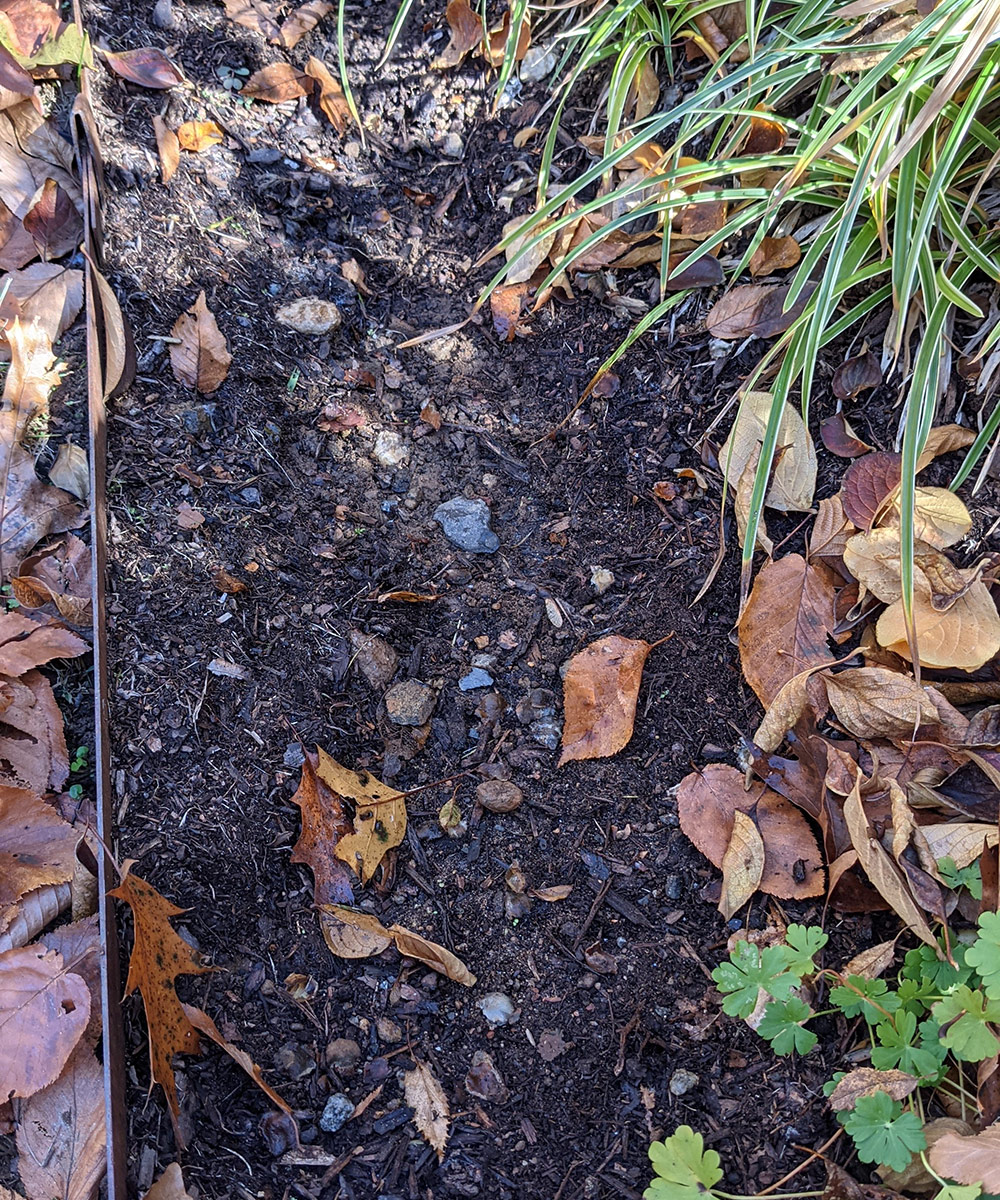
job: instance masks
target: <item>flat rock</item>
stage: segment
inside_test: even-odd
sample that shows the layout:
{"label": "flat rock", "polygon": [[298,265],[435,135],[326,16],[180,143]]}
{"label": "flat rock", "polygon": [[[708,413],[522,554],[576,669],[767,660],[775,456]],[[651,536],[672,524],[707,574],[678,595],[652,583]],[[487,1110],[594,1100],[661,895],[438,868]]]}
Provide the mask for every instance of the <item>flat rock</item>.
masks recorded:
{"label": "flat rock", "polygon": [[489,687],[493,685],[494,681],[493,677],[484,669],[480,667],[473,667],[459,682],[459,688],[464,692]]}
{"label": "flat rock", "polygon": [[300,334],[316,336],[331,332],[341,324],[342,319],[341,314],[336,304],[318,297],[306,297],[283,304],[275,313],[276,321]]}
{"label": "flat rock", "polygon": [[406,463],[409,457],[409,449],[406,443],[399,433],[390,429],[380,430],[376,437],[373,452],[376,459],[384,468],[396,469]]}
{"label": "flat rock", "polygon": [[353,629],[348,632],[354,664],[372,688],[381,689],[388,684],[395,672],[399,661],[398,654],[385,640],[375,635],[370,635],[359,629]]}
{"label": "flat rock", "polygon": [[393,723],[400,726],[422,726],[429,720],[436,704],[437,696],[433,689],[419,680],[407,679],[396,684],[385,694],[385,701],[388,718]]}
{"label": "flat rock", "polygon": [[499,538],[490,529],[490,509],[482,499],[470,499],[459,496],[439,505],[434,513],[434,518],[441,527],[447,539],[460,549],[476,553],[494,553],[500,546]]}

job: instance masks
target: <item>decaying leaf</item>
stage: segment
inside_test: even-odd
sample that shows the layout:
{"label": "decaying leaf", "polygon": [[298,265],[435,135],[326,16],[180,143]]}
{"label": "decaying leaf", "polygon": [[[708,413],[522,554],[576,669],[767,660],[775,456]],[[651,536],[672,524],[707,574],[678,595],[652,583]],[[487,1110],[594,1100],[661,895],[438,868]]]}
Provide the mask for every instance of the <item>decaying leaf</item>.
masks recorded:
{"label": "decaying leaf", "polygon": [[208,308],[204,291],[201,291],[193,307],[178,318],[171,331],[171,337],[179,340],[170,346],[170,359],[173,372],[178,381],[196,389],[204,395],[217,391],[226,378],[232,361],[225,338],[220,331],[214,315]]}
{"label": "decaying leaf", "polygon": [[882,381],[882,373],[878,358],[869,349],[860,355],[847,359],[835,369],[831,382],[831,390],[838,400],[853,399],[862,391],[871,389],[880,385]]}
{"label": "decaying leaf", "polygon": [[901,475],[901,456],[897,453],[875,452],[858,459],[849,466],[843,478],[840,494],[845,514],[860,530],[867,532],[899,486]]}
{"label": "decaying leaf", "polygon": [[[371,914],[337,905],[323,905],[320,909],[346,925],[352,926],[359,930],[394,942],[401,954],[419,960],[438,972],[468,987],[475,985],[476,978],[459,958],[444,947],[398,925],[386,927]],[[332,946],[333,953],[340,953]],[[345,957],[362,956],[349,954]]]}
{"label": "decaying leaf", "polygon": [[236,23],[259,33],[270,42],[277,44],[280,40],[280,29],[271,5],[262,0],[223,0],[227,15]]}
{"label": "decaying leaf", "polygon": [[325,764],[331,759],[321,748],[316,753],[306,752],[299,788],[291,799],[302,812],[302,831],[292,851],[290,861],[304,863],[312,870],[314,878],[314,899],[317,904],[353,902],[353,890],[348,870],[333,854],[339,840],[353,831],[353,826],[343,807],[343,798],[326,778]]}
{"label": "decaying leaf", "polygon": [[[812,440],[797,410],[785,402],[778,431],[777,446],[781,450],[765,500],[767,506],[780,511],[808,511],[811,507],[816,484],[817,462]],[[772,404],[772,395],[766,392],[749,392],[745,396],[735,422],[719,454],[719,463],[731,488],[735,489],[749,462],[763,440]]]}
{"label": "decaying leaf", "polygon": [[979,858],[985,847],[995,847],[998,843],[998,830],[996,824],[961,821],[920,825],[920,833],[936,861],[949,856],[960,870]]}
{"label": "decaying leaf", "polygon": [[91,1046],[81,1040],[56,1080],[31,1096],[21,1107],[17,1124],[18,1169],[22,1181],[31,1197],[60,1197],[66,1200],[85,1200],[94,1195],[106,1169],[106,1138],[103,1072]]}
{"label": "decaying leaf", "polygon": [[87,1028],[90,1010],[90,994],[84,979],[66,969],[61,953],[36,946],[17,947],[0,954],[0,1097],[29,1097],[56,1080]]}
{"label": "decaying leaf", "polygon": [[432,62],[432,68],[443,69],[459,65],[470,51],[480,44],[483,39],[484,31],[482,18],[473,10],[467,0],[449,0],[445,13],[450,33],[450,41],[443,53]]}
{"label": "decaying leaf", "polygon": [[769,286],[758,284],[748,284],[734,287],[714,304],[706,318],[706,326],[713,337],[725,340],[741,340],[747,337],[772,338],[784,332],[803,314],[816,285],[807,285],[789,308],[784,307],[791,286]]}
{"label": "decaying leaf", "polygon": [[186,1004],[181,1005],[184,1015],[194,1028],[221,1048],[254,1082],[272,1101],[281,1110],[291,1117],[292,1113],[291,1107],[266,1083],[260,1068],[246,1051],[242,1050],[225,1039],[212,1019],[202,1009]]}
{"label": "decaying leaf", "polygon": [[303,37],[314,29],[319,22],[333,10],[333,5],[326,0],[306,0],[306,2],[295,8],[282,24],[280,32],[280,43],[286,49],[293,49]]}
{"label": "decaying leaf", "polygon": [[[83,305],[83,274],[80,270],[66,268],[57,264],[38,262],[0,278],[0,290],[6,282],[8,288],[7,293],[0,305],[0,316],[10,322],[17,316],[21,327],[33,326],[45,343],[52,344],[72,325]],[[5,337],[0,342],[0,358],[10,358],[10,353]]]}
{"label": "decaying leaf", "polygon": [[195,153],[200,153],[212,147],[220,144],[224,139],[224,132],[215,121],[188,121],[181,124],[176,131],[176,136],[181,149]]}
{"label": "decaying leaf", "polygon": [[818,558],[831,558],[835,560],[843,557],[848,541],[858,531],[844,512],[840,495],[818,501],[817,512],[809,538],[808,556],[810,560]]}
{"label": "decaying leaf", "polygon": [[128,903],[133,913],[134,939],[125,994],[140,990],[146,1014],[150,1049],[151,1088],[153,1081],[160,1083],[167,1097],[177,1143],[183,1147],[184,1139],[178,1126],[179,1102],[172,1067],[173,1055],[199,1053],[199,1035],[186,1015],[176,992],[175,981],[181,974],[200,974],[209,969],[200,964],[193,948],[179,936],[170,924],[170,919],[185,912],[170,902],[148,883],[131,872],[131,862],[123,865],[120,884],[110,895]]}
{"label": "decaying leaf", "polygon": [[611,756],[621,750],[631,738],[642,671],[652,645],[644,641],[612,635],[600,639],[573,655],[567,666],[563,682],[565,711],[560,766],[570,761]]}
{"label": "decaying leaf", "polygon": [[825,882],[819,849],[806,817],[787,800],[757,781],[746,791],[743,775],[733,767],[723,764],[711,764],[703,770],[688,774],[678,787],[677,800],[681,828],[688,838],[716,867],[720,867],[732,840],[734,813],[737,809],[750,816],[764,844],[764,863],[759,890],[782,898],[806,898],[824,893]]}
{"label": "decaying leaf", "polygon": [[305,69],[306,74],[316,81],[317,89],[317,101],[321,110],[338,134],[343,135],[352,119],[352,114],[342,87],[339,82],[320,59],[310,56]]}
{"label": "decaying leaf", "polygon": [[850,669],[836,674],[828,673],[824,676],[830,705],[842,725],[854,736],[863,739],[880,738],[913,738],[921,725],[932,725],[938,722],[937,710],[925,691],[912,677],[881,667],[874,666]]}
{"label": "decaying leaf", "polygon": [[75,249],[82,238],[82,220],[72,199],[55,179],[47,178],[36,192],[22,218],[23,227],[31,237],[41,258],[46,261],[61,257]]}
{"label": "decaying leaf", "polygon": [[0,786],[0,932],[5,931],[16,915],[18,902],[28,894],[46,886],[69,882],[73,877],[76,845],[80,837],[65,820],[36,794],[26,789]]}
{"label": "decaying leaf", "polygon": [[[1000,652],[1000,618],[988,587],[983,582],[976,582],[945,611],[937,611],[926,596],[915,593],[913,603],[913,616],[921,665],[930,668],[976,670]],[[877,621],[876,634],[880,645],[908,660],[911,658],[903,614],[903,603],[901,598],[886,609]]]}
{"label": "decaying leaf", "polygon": [[0,678],[0,784],[42,792],[61,789],[69,774],[69,763],[62,718],[50,684],[39,671],[32,670],[17,678]]}
{"label": "decaying leaf", "polygon": [[144,47],[115,53],[104,51],[103,56],[107,64],[115,73],[131,82],[150,89],[169,89],[185,81],[183,75],[161,50],[153,47]]}
{"label": "decaying leaf", "polygon": [[373,877],[387,852],[400,844],[406,832],[406,806],[403,794],[381,782],[368,772],[348,769],[321,751],[316,773],[328,787],[341,798],[351,800],[355,809],[352,830],[339,838],[334,849],[335,857],[350,866],[365,884]]}
{"label": "decaying leaf", "polygon": [[994,1125],[966,1138],[950,1131],[941,1137],[930,1150],[930,1164],[936,1172],[961,1184],[979,1184],[988,1193],[1000,1192],[1000,1127]]}
{"label": "decaying leaf", "polygon": [[[555,244],[557,231],[546,233],[542,230],[523,234],[514,238],[504,251],[506,260],[510,266],[505,283],[509,286],[527,283],[538,268],[544,264]],[[522,218],[515,218],[504,225],[502,235],[504,239],[516,231],[523,223]],[[535,237],[539,238],[536,244]]]}
{"label": "decaying leaf", "polygon": [[512,343],[520,327],[521,304],[526,292],[526,284],[497,287],[490,293],[490,307],[494,328],[501,341]]}
{"label": "decaying leaf", "polygon": [[87,652],[87,645],[81,638],[57,624],[41,624],[17,613],[7,611],[0,614],[0,675],[19,676],[56,658],[72,658]]}
{"label": "decaying leaf", "polygon": [[90,487],[89,466],[86,451],[76,443],[66,442],[60,446],[55,463],[48,469],[49,480],[57,487],[83,500],[88,499]]}
{"label": "decaying leaf", "polygon": [[162,182],[165,186],[169,184],[179,164],[180,156],[180,142],[177,134],[167,126],[163,118],[158,115],[154,115],[152,121],[160,163],[161,177]]}
{"label": "decaying leaf", "polygon": [[50,602],[54,604],[60,616],[74,625],[87,625],[91,617],[91,574],[92,562],[90,548],[73,534],[67,534],[64,538],[23,559],[20,565],[20,574],[11,580],[11,591],[21,606],[28,609],[39,608]]}
{"label": "decaying leaf", "polygon": [[828,451],[842,458],[858,458],[874,449],[858,437],[842,413],[837,413],[822,421],[820,427],[821,440]]}
{"label": "decaying leaf", "polygon": [[836,625],[835,596],[823,569],[807,562],[800,555],[792,554],[765,565],[759,573],[739,624],[739,647],[744,676],[763,704],[769,706],[783,684],[808,668],[833,663],[834,657],[828,646],[828,639]]}
{"label": "decaying leaf", "polygon": [[754,276],[768,275],[780,270],[788,269],[797,265],[801,257],[801,249],[795,238],[791,236],[773,237],[765,236],[751,257],[749,265],[750,272]]}
{"label": "decaying leaf", "polygon": [[728,921],[753,895],[759,888],[764,870],[765,850],[763,841],[752,819],[739,808],[733,811],[733,828],[731,838],[721,863],[722,879],[722,892],[718,909]]}
{"label": "decaying leaf", "polygon": [[448,1127],[450,1111],[447,1099],[439,1082],[426,1064],[417,1059],[415,1069],[406,1073],[404,1084],[405,1101],[414,1111],[414,1122],[419,1131],[436,1152],[440,1163],[443,1161],[448,1139]]}
{"label": "decaying leaf", "polygon": [[240,96],[269,103],[278,104],[309,95],[313,88],[313,79],[306,73],[286,62],[278,62],[263,68],[251,75],[241,91]]}
{"label": "decaying leaf", "polygon": [[176,1163],[171,1163],[145,1195],[144,1200],[193,1200],[185,1187],[180,1166]]}
{"label": "decaying leaf", "polygon": [[919,1079],[901,1070],[878,1070],[866,1067],[851,1070],[841,1078],[829,1098],[831,1108],[836,1112],[853,1109],[859,1099],[883,1091],[896,1100],[901,1100],[912,1093],[919,1085]]}
{"label": "decaying leaf", "polygon": [[842,972],[843,976],[857,975],[866,979],[874,979],[879,977],[891,966],[895,956],[896,948],[896,938],[862,950],[844,965]]}

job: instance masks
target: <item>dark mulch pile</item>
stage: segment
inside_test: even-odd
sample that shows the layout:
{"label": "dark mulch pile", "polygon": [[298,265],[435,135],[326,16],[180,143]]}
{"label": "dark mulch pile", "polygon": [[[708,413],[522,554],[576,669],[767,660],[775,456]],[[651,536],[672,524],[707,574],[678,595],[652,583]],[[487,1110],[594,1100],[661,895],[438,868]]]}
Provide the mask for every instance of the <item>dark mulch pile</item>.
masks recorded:
{"label": "dark mulch pile", "polygon": [[[224,91],[218,69],[255,68],[283,56],[208,2],[176,5],[171,29],[152,27],[150,3],[91,4],[94,40],[112,49],[164,46],[194,85],[154,94],[105,74],[96,99],[109,172],[108,263],[140,350],[139,380],[114,411],[110,428],[114,776],[122,857],[189,913],[177,923],[219,971],[181,984],[293,1105],[319,1166],[293,1166],[271,1153],[257,1129],[268,1100],[217,1050],[179,1064],[188,1184],[203,1196],[638,1197],[647,1181],[649,1139],[688,1121],[722,1154],[730,1191],[764,1187],[801,1160],[792,1144],[821,1142],[830,1125],[819,1086],[834,1062],[779,1063],[743,1025],[723,1017],[708,972],[722,953],[726,928],[698,893],[715,875],[679,832],[670,790],[696,761],[722,757],[758,716],[729,639],[737,597],[732,567],[700,606],[688,607],[717,550],[717,490],[657,504],[651,485],[700,462],[695,442],[753,359],[713,362],[694,299],[666,338],[648,340],[627,360],[616,395],[587,402],[554,434],[596,366],[628,330],[630,312],[594,294],[534,317],[531,336],[502,345],[486,320],[407,352],[395,349],[407,336],[464,318],[487,272],[469,268],[501,230],[500,190],[536,159],[511,143],[530,110],[506,108],[493,118],[480,69],[430,73],[443,4],[418,11],[392,63],[373,71],[395,5],[373,3],[353,12],[347,50],[372,138],[339,137],[304,104],[248,105]],[[453,793],[468,818],[479,774],[423,791],[410,801],[410,829],[391,890],[370,895],[376,913],[451,946],[479,977],[472,991],[387,955],[356,961],[332,958],[319,935],[309,873],[288,860],[297,835],[298,738],[410,789],[484,765],[521,786],[527,801],[512,815],[486,814],[459,839],[441,836],[436,811]],[[648,660],[634,739],[617,758],[557,768],[544,708],[560,709],[560,667],[578,647],[607,632],[667,641]],[[235,357],[227,383],[207,401],[174,382],[162,339],[203,288]],[[428,742],[418,754],[385,715],[384,690],[363,678],[349,640],[352,629],[383,637],[400,657],[395,679],[419,678],[438,694]],[[141,1007],[128,1002],[130,1162],[139,1189],[176,1156],[161,1095],[146,1100],[149,1072]],[[400,1086],[411,1053],[432,1065],[455,1115],[443,1163],[415,1132]],[[222,119],[230,134],[223,147],[184,159],[170,188],[160,183],[151,117]],[[438,503],[459,495],[486,499],[501,546],[488,556],[456,551],[431,517]],[[335,300],[345,320],[329,339],[300,337],[274,322],[280,304],[306,294]],[[516,860],[532,886],[573,884],[570,899],[505,916],[504,873]],[[477,1050],[490,1052],[510,1094],[493,1104],[466,1095],[464,1080]],[[341,1091],[357,1102],[385,1085],[364,1115],[333,1135],[317,1127],[327,1096]],[[491,1031],[477,1003],[491,990],[510,996],[519,1019]],[[345,436],[317,424],[331,402],[363,410],[366,422]],[[289,56],[336,61],[329,19]],[[377,603],[392,587],[440,593],[432,604]],[[296,972],[317,981],[313,1000],[293,1001],[284,981]],[[495,683],[480,691],[459,688],[477,656]],[[595,974],[583,957],[588,948],[612,957],[614,973]],[[248,588],[227,596],[213,582],[222,567]],[[346,281],[340,267],[353,258],[364,270],[365,292]],[[593,566],[613,572],[614,584],[599,597],[590,583]],[[386,460],[385,430],[398,435],[403,462]],[[184,503],[205,517],[192,531],[177,522]],[[850,945],[864,945],[871,929],[854,920]],[[419,417],[429,404],[442,416],[438,431]],[[649,279],[622,283],[648,297]]]}

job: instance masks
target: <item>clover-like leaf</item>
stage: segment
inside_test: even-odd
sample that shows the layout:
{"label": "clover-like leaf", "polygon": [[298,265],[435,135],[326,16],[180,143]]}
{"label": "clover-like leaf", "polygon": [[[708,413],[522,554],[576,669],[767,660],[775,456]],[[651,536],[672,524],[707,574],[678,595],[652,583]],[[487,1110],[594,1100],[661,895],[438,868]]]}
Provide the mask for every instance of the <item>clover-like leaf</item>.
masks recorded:
{"label": "clover-like leaf", "polygon": [[705,1150],[703,1135],[682,1124],[672,1135],[660,1142],[653,1142],[648,1151],[656,1175],[644,1193],[645,1200],[699,1200],[722,1179],[723,1174],[718,1153],[713,1150]]}
{"label": "clover-like leaf", "polygon": [[932,1012],[935,1019],[941,1027],[941,1041],[960,1061],[977,1062],[1000,1053],[1000,1041],[987,1025],[1000,1021],[1000,1000],[989,1000],[979,991],[963,985],[956,988],[934,1005]]}
{"label": "clover-like leaf", "polygon": [[984,990],[991,999],[1000,999],[1000,914],[993,912],[984,912],[978,919],[979,933],[975,942],[965,952],[966,963],[977,971],[983,982]]}
{"label": "clover-like leaf", "polygon": [[815,955],[828,943],[828,935],[819,927],[790,924],[786,930],[785,941],[792,954],[787,964],[787,969],[799,978],[816,973]]}
{"label": "clover-like leaf", "polygon": [[798,981],[795,975],[785,970],[792,952],[785,946],[768,947],[762,951],[759,947],[744,940],[736,943],[729,960],[721,963],[712,971],[712,977],[724,997],[723,1008],[727,1015],[745,1018],[753,1011],[761,988],[776,1000],[787,1000]]}
{"label": "clover-like leaf", "polygon": [[925,1039],[921,1045],[916,1044],[918,1039],[918,1024],[916,1015],[905,1010],[895,1012],[894,1021],[885,1020],[879,1023],[875,1031],[876,1044],[871,1051],[872,1066],[879,1070],[889,1070],[897,1068],[922,1080],[936,1078],[940,1075],[947,1049],[936,1038],[937,1026],[935,1022],[923,1022],[920,1026],[921,1035],[926,1025],[934,1029],[934,1039]]}
{"label": "clover-like leaf", "polygon": [[879,979],[869,979],[856,975],[848,975],[847,984],[832,989],[830,993],[830,1001],[848,1017],[863,1015],[870,1024],[875,1024],[884,1018],[886,1013],[894,1013],[900,1006],[900,1000],[896,992],[890,992],[886,981]]}
{"label": "clover-like leaf", "polygon": [[913,1112],[902,1112],[902,1105],[883,1091],[860,1099],[842,1122],[852,1138],[862,1162],[878,1164],[900,1172],[908,1166],[914,1153],[926,1149],[926,1140],[920,1120]]}
{"label": "clover-like leaf", "polygon": [[975,1200],[982,1195],[982,1185],[978,1183],[967,1185],[948,1183],[936,1195],[935,1200]]}
{"label": "clover-like leaf", "polygon": [[958,867],[954,859],[950,856],[945,856],[937,860],[937,864],[941,880],[947,887],[957,891],[963,887],[967,889],[974,899],[981,900],[982,896],[982,881],[979,863],[975,861],[962,868]]}
{"label": "clover-like leaf", "polygon": [[925,982],[930,985],[940,994],[957,985],[967,983],[972,974],[971,968],[967,963],[966,948],[959,943],[954,943],[949,947],[954,964],[945,957],[939,957],[932,947],[924,945],[907,952],[901,974],[906,979]]}
{"label": "clover-like leaf", "polygon": [[800,998],[793,996],[788,1001],[768,1003],[757,1029],[758,1034],[771,1043],[772,1051],[782,1056],[793,1053],[806,1054],[814,1047],[818,1039],[813,1032],[805,1028],[803,1023],[814,1015],[814,1010]]}

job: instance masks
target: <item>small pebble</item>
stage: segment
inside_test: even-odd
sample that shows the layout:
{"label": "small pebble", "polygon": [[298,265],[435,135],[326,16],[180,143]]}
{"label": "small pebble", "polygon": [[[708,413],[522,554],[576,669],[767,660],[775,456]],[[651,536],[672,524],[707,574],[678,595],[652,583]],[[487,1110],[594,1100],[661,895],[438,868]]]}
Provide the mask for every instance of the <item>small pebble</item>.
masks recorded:
{"label": "small pebble", "polygon": [[490,1027],[502,1026],[515,1020],[517,1011],[512,1001],[507,995],[497,992],[490,992],[476,1003]]}
{"label": "small pebble", "polygon": [[376,1028],[380,1041],[387,1043],[395,1043],[401,1041],[403,1037],[403,1031],[399,1024],[392,1020],[386,1017],[378,1017],[376,1024]]}
{"label": "small pebble", "polygon": [[439,147],[442,153],[446,156],[455,159],[460,159],[464,152],[464,144],[462,139],[457,133],[449,132],[439,141]]}
{"label": "small pebble", "polygon": [[494,681],[493,677],[485,670],[479,667],[475,667],[466,674],[459,682],[459,688],[464,692],[489,687],[493,685]]}
{"label": "small pebble", "polygon": [[385,695],[385,702],[388,719],[394,724],[401,726],[422,726],[431,718],[437,699],[436,693],[432,688],[418,680],[408,679],[393,685]]}
{"label": "small pebble", "polygon": [[698,1085],[699,1081],[698,1075],[684,1068],[678,1068],[671,1076],[668,1087],[671,1094],[678,1097],[685,1095]]}
{"label": "small pebble", "polygon": [[388,469],[395,469],[406,463],[409,457],[409,449],[401,435],[397,431],[389,429],[383,429],[376,436],[373,453],[379,464]]}
{"label": "small pebble", "polygon": [[177,20],[173,11],[172,0],[157,0],[153,7],[152,18],[153,25],[161,29],[171,29],[177,27]]}
{"label": "small pebble", "polygon": [[362,1053],[359,1044],[351,1039],[339,1038],[330,1042],[326,1049],[326,1059],[328,1064],[341,1073],[348,1073],[352,1071],[360,1060]]}
{"label": "small pebble", "polygon": [[447,539],[460,549],[475,553],[494,553],[500,546],[499,538],[490,529],[490,508],[481,498],[473,500],[460,496],[439,505],[434,513],[434,519],[441,527]]}
{"label": "small pebble", "polygon": [[336,1133],[345,1125],[350,1118],[354,1110],[354,1104],[349,1097],[341,1093],[335,1093],[328,1098],[319,1121],[320,1128],[327,1133]]}
{"label": "small pebble", "polygon": [[556,55],[554,51],[542,45],[537,45],[529,48],[520,64],[519,72],[520,80],[524,83],[540,81],[554,70],[557,62]]}

